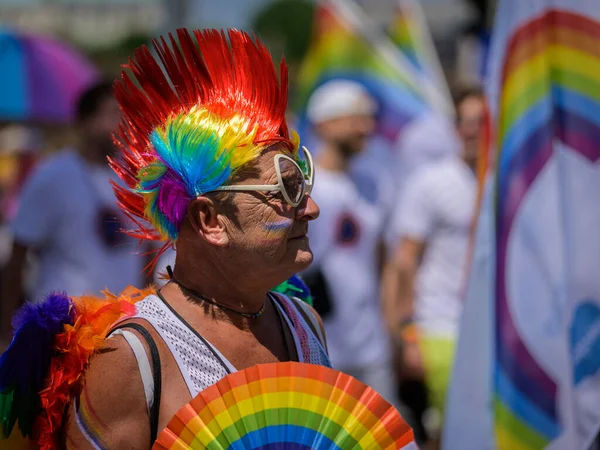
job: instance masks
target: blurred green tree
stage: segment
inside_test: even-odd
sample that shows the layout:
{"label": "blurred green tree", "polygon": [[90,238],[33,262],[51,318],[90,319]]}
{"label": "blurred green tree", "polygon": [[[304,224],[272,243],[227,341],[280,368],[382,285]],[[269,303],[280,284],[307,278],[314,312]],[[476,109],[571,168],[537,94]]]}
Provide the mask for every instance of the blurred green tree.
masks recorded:
{"label": "blurred green tree", "polygon": [[252,22],[252,28],[263,40],[275,56],[284,54],[289,65],[293,68],[302,61],[310,45],[315,7],[314,2],[303,0],[275,0],[257,13]]}
{"label": "blurred green tree", "polygon": [[148,45],[151,40],[151,36],[144,34],[132,34],[111,47],[88,51],[88,54],[101,71],[108,76],[116,76],[120,72],[122,64],[126,64],[135,49],[144,44]]}

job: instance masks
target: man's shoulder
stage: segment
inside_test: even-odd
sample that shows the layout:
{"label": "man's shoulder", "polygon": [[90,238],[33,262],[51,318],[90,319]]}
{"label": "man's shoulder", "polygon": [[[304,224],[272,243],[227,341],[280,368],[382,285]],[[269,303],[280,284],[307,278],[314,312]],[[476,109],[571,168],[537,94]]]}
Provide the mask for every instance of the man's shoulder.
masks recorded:
{"label": "man's shoulder", "polygon": [[58,184],[64,181],[66,176],[73,171],[77,164],[77,156],[73,150],[63,150],[48,156],[41,160],[31,177],[30,183],[47,186],[54,183]]}
{"label": "man's shoulder", "polygon": [[[64,423],[64,435],[74,443],[87,443],[90,437],[103,440],[107,447],[115,448],[118,443],[144,442],[149,435],[149,430],[143,382],[139,378],[137,360],[124,337],[118,336],[107,340],[105,347],[93,356],[83,376],[83,382],[79,391],[71,398],[71,402],[76,402],[78,408],[69,408],[66,423]],[[91,423],[84,411],[93,411],[96,427],[90,427]]]}
{"label": "man's shoulder", "polygon": [[449,181],[453,179],[456,171],[457,162],[456,162],[454,157],[448,157],[431,163],[414,173],[412,177],[412,182],[425,187],[442,186],[446,185]]}

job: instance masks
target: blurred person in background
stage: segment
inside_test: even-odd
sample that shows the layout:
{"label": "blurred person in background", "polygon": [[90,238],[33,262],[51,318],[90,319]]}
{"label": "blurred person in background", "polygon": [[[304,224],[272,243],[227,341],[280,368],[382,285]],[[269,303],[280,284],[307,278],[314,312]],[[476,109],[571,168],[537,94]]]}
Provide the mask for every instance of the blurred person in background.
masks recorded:
{"label": "blurred person in background", "polygon": [[19,195],[25,181],[33,169],[38,158],[39,142],[38,136],[35,130],[16,124],[7,124],[3,126],[0,124],[0,272],[4,267],[10,256],[12,242],[8,223],[14,216],[18,202]]}
{"label": "blurred person in background", "polygon": [[[111,92],[111,82],[101,82],[82,93],[77,108],[78,148],[61,151],[42,162],[24,186],[17,211],[11,226],[13,241],[11,256],[3,275],[2,286],[2,344],[8,344],[12,313],[24,298],[36,300],[53,291],[65,291],[72,295],[96,293],[106,289],[117,293],[130,284],[135,285],[143,281],[144,259],[137,255],[137,242],[120,231],[125,226],[124,217],[118,210],[111,183],[117,179],[108,166],[107,157],[115,152],[112,136],[120,118],[119,108]],[[38,267],[31,292],[24,292],[23,274],[29,252],[36,258]]]}
{"label": "blurred person in background", "polygon": [[[402,191],[408,179],[415,173],[423,168],[449,156],[455,156],[460,154],[462,145],[453,122],[448,118],[437,112],[432,111],[423,114],[413,120],[403,128],[395,145],[396,154],[395,171],[398,194]],[[395,203],[399,205],[398,198]]]}
{"label": "blurred person in background", "polygon": [[375,179],[378,190],[365,196],[350,175],[351,162],[364,150],[375,128],[376,102],[360,84],[345,80],[332,80],[320,86],[309,99],[307,113],[321,144],[315,151],[318,182],[314,185],[313,198],[321,205],[321,216],[310,228],[309,235],[316,262],[302,275],[312,292],[315,308],[323,316],[331,359],[334,367],[357,378],[373,388],[389,401],[395,404],[395,378],[391,363],[391,347],[382,316],[379,292],[382,242],[387,217],[386,196],[392,195],[393,189]]}
{"label": "blurred person in background", "polygon": [[[395,188],[394,211],[400,209],[404,190],[408,181],[417,172],[448,157],[455,157],[461,153],[462,143],[458,135],[455,124],[452,120],[436,111],[429,111],[415,118],[403,128],[395,144],[395,161],[390,164],[394,173]],[[422,379],[409,380],[404,378],[398,385],[398,395],[401,402],[409,410],[415,435],[419,442],[426,442],[427,434],[423,419],[428,407],[427,389]],[[393,226],[389,226],[387,231],[386,242],[389,254],[393,254],[398,242],[398,236]]]}
{"label": "blurred person in background", "polygon": [[4,127],[0,127],[0,223],[8,222],[15,215],[20,191],[25,181],[33,169],[38,158],[40,144],[38,135],[35,130],[16,124],[10,124]]}
{"label": "blurred person in background", "polygon": [[399,238],[395,253],[386,268],[384,279],[384,297],[386,317],[400,354],[399,377],[405,381],[424,381],[427,388],[431,415],[427,427],[433,439],[433,448],[437,447],[436,439],[452,366],[462,307],[461,293],[466,271],[467,253],[476,200],[477,184],[475,172],[483,120],[484,106],[482,94],[478,89],[467,89],[456,97],[457,131],[462,143],[462,152],[455,156],[450,156],[417,171],[406,181],[401,201],[393,222],[394,231]]}

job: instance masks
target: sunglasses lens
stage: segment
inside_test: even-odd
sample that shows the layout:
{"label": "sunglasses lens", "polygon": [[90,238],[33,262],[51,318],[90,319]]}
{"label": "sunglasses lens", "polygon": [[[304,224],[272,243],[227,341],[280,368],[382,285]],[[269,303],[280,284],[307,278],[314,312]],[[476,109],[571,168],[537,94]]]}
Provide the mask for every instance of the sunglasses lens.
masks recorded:
{"label": "sunglasses lens", "polygon": [[281,158],[279,161],[279,165],[283,186],[287,195],[292,202],[296,204],[300,202],[304,194],[305,188],[305,177],[301,170],[291,161],[286,158]]}

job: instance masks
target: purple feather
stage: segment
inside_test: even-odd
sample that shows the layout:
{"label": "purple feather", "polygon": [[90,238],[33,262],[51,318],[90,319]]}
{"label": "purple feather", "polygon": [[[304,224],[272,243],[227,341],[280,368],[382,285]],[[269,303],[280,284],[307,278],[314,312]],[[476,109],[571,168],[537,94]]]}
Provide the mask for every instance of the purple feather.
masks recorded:
{"label": "purple feather", "polygon": [[43,382],[48,373],[54,349],[54,340],[56,335],[63,331],[64,324],[74,324],[74,311],[71,299],[66,294],[52,293],[41,303],[26,303],[12,320],[15,333],[10,345],[0,358],[0,395],[12,395],[12,401],[3,403],[0,412],[0,420],[5,433],[9,433],[18,418],[21,430],[26,435],[30,435],[35,415],[39,409],[39,399],[38,394],[43,388]]}
{"label": "purple feather", "polygon": [[72,303],[69,297],[64,293],[49,293],[43,302],[37,303],[26,303],[14,316],[12,320],[12,325],[16,332],[21,327],[26,324],[39,326],[49,332],[55,334],[61,330],[66,320],[73,319]]}
{"label": "purple feather", "polygon": [[187,192],[185,187],[181,181],[176,179],[174,176],[164,176],[162,179],[162,183],[159,192],[158,192],[157,203],[158,208],[172,224],[177,224],[177,228],[181,224],[185,216],[189,203],[192,198]]}

